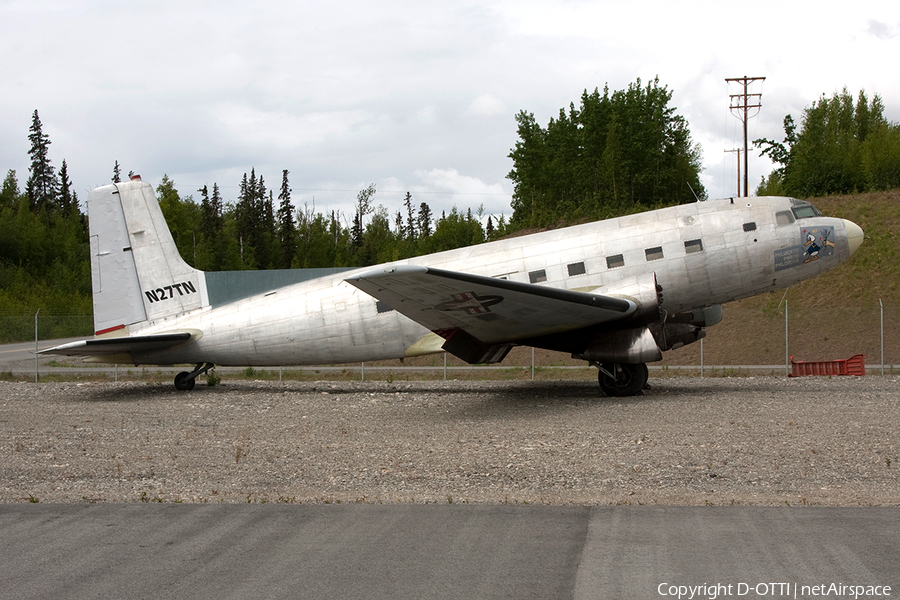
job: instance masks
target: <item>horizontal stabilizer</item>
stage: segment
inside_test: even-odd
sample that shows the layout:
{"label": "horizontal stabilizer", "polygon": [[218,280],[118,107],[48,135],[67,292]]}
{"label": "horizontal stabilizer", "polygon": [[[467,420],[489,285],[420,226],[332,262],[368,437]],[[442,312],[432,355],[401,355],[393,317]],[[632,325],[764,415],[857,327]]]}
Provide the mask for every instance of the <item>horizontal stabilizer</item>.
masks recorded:
{"label": "horizontal stabilizer", "polygon": [[633,301],[622,298],[574,291],[426,267],[403,265],[367,272],[348,278],[348,282],[446,339],[456,330],[463,330],[483,344],[504,344],[626,319],[638,308]]}
{"label": "horizontal stabilizer", "polygon": [[40,351],[37,354],[51,354],[69,356],[80,356],[85,357],[137,352],[148,352],[162,350],[190,340],[193,335],[189,332],[179,332],[151,335],[92,339],[73,342]]}

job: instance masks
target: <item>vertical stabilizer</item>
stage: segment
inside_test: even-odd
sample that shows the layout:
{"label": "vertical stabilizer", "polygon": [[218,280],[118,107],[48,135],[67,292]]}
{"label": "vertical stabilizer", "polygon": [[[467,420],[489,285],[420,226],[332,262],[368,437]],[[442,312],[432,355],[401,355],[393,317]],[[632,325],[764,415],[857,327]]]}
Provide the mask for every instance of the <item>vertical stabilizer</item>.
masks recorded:
{"label": "vertical stabilizer", "polygon": [[180,256],[162,214],[151,185],[139,180],[96,188],[88,197],[95,332],[99,334],[112,332],[137,323],[174,316],[204,306],[206,297],[205,279],[202,272],[190,267]]}

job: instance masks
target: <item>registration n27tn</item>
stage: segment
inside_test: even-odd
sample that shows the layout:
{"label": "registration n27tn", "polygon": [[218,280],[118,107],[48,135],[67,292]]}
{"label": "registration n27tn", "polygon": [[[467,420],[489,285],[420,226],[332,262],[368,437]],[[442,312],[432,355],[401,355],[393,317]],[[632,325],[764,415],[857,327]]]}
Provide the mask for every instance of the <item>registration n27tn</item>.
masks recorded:
{"label": "registration n27tn", "polygon": [[609,395],[637,394],[647,384],[647,363],[661,360],[663,352],[697,341],[722,318],[722,304],[788,286],[817,275],[849,258],[864,241],[862,228],[847,220],[826,217],[806,201],[782,197],[754,197],[704,201],[477,245],[361,269],[322,269],[244,272],[205,272],[192,268],[179,255],[151,186],[137,179],[94,189],[88,198],[95,337],[42,351],[47,354],[83,356],[92,361],[150,365],[196,364],[194,370],[177,374],[175,387],[186,390],[212,366],[282,366],[345,363],[416,356],[446,351],[471,364],[500,363],[513,346],[529,346],[568,353],[598,367],[600,387]]}

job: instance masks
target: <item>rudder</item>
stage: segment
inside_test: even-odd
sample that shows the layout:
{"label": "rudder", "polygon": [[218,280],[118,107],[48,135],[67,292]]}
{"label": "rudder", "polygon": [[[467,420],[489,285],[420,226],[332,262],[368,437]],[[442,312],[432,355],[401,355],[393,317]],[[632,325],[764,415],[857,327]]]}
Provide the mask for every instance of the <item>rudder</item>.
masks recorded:
{"label": "rudder", "polygon": [[172,317],[207,305],[205,278],[203,272],[193,268],[181,258],[150,184],[137,180],[105,186],[92,190],[88,200],[95,333],[112,333],[138,323]]}

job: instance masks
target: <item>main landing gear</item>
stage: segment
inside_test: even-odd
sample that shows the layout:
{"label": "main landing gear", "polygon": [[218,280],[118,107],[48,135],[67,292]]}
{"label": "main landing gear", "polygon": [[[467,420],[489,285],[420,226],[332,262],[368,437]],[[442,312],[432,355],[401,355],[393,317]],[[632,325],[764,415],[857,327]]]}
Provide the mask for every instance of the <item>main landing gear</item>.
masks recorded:
{"label": "main landing gear", "polygon": [[598,365],[598,379],[601,389],[609,396],[632,396],[638,394],[645,386],[648,380],[648,369],[645,363],[636,363],[632,364],[622,363],[604,363]]}
{"label": "main landing gear", "polygon": [[186,391],[194,389],[196,377],[206,372],[215,365],[212,363],[198,363],[192,372],[181,372],[176,375],[174,382],[175,388],[179,390]]}

